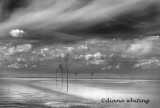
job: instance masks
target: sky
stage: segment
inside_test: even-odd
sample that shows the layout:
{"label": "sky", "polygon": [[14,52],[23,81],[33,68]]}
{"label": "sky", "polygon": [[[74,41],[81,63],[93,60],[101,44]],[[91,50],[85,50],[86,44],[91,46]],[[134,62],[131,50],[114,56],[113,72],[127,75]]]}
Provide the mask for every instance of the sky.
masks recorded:
{"label": "sky", "polygon": [[[81,73],[87,73],[91,72],[100,73],[104,73],[108,71],[119,74],[120,73],[134,72],[134,73],[143,71],[144,74],[159,76],[160,60],[160,30],[159,32],[160,24],[160,0],[0,0],[0,63],[1,73],[8,75],[10,75],[3,70],[10,70],[14,71],[25,70],[24,74],[32,74],[28,71],[36,71],[35,74],[48,74],[57,69],[59,64],[62,64],[65,68],[65,63],[64,59],[67,55],[69,59],[68,65],[71,72],[79,71]],[[39,71],[44,70],[46,71]]]}

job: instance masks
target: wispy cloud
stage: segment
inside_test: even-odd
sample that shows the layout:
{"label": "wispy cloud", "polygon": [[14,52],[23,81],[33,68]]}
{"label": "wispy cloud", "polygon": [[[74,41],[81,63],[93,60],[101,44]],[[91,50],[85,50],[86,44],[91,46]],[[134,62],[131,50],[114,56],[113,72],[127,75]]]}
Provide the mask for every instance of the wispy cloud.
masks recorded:
{"label": "wispy cloud", "polygon": [[[77,34],[83,34],[93,32],[91,34],[104,32],[108,34],[114,35],[113,37],[123,37],[123,31],[127,33],[127,35],[132,34],[134,30],[137,30],[141,33],[140,31],[150,32],[150,27],[155,28],[155,27],[159,28],[159,23],[155,20],[159,18],[159,4],[160,4],[158,0],[118,0],[114,0],[110,1],[106,0],[87,0],[83,1],[75,0],[65,0],[67,1],[61,0],[44,0],[31,0],[27,1],[27,2],[23,0],[18,2],[12,2],[11,0],[7,0],[7,2],[1,2],[1,12],[2,17],[8,16],[5,21],[1,17],[2,22],[0,24],[0,37],[5,37],[9,35],[9,31],[13,37],[21,37],[23,33],[20,29],[24,29],[28,38],[37,38],[41,39],[43,37],[45,38],[52,37],[53,40],[58,39],[57,41],[63,41],[70,38],[76,38],[73,40],[79,41],[80,37],[86,38],[87,37],[91,37],[94,35],[89,35],[83,36]],[[101,35],[95,36],[100,37],[107,38],[112,36]],[[56,35],[60,32],[59,37]],[[148,23],[151,26],[147,26]],[[131,37],[130,35],[125,37]],[[14,5],[18,3],[19,5]],[[16,8],[15,6],[20,6]],[[152,22],[149,20],[154,20]],[[7,8],[10,7],[11,9]],[[131,33],[130,31],[131,28]]]}
{"label": "wispy cloud", "polygon": [[149,59],[141,60],[136,64],[132,67],[136,68],[147,69],[155,68],[159,68],[160,66],[160,59],[158,58],[151,58]]}

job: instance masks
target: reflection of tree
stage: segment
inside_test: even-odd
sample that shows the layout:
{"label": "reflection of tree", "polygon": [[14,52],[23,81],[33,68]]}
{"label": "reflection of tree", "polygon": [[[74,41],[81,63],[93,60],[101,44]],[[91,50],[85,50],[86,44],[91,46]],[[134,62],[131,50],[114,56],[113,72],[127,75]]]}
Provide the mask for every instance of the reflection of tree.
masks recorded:
{"label": "reflection of tree", "polygon": [[59,64],[59,69],[61,70],[62,82],[62,88],[63,86],[63,68],[62,64]]}
{"label": "reflection of tree", "polygon": [[59,69],[60,71],[60,72],[62,80],[62,88],[63,86],[63,65],[61,64],[59,64],[58,68],[57,66],[56,75],[56,86],[57,88],[58,77]]}
{"label": "reflection of tree", "polygon": [[107,73],[107,80],[108,78],[108,71]]}
{"label": "reflection of tree", "polygon": [[120,77],[122,81],[122,73],[120,76]]}
{"label": "reflection of tree", "polygon": [[67,93],[68,91],[68,65],[67,67],[69,59],[69,54],[66,54],[64,58],[66,65],[67,77]]}
{"label": "reflection of tree", "polygon": [[76,85],[77,73],[77,72],[75,72],[75,83]]}
{"label": "reflection of tree", "polygon": [[56,73],[56,88],[57,86],[57,73],[58,75],[59,68],[57,68]]}

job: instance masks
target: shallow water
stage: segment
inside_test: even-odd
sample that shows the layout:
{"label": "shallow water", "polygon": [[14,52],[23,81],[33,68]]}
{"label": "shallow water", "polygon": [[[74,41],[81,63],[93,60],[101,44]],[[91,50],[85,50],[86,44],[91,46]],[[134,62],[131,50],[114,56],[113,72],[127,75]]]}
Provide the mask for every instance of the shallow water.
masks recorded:
{"label": "shallow water", "polygon": [[[153,105],[155,108],[159,108],[160,96],[160,81],[158,80],[128,80],[108,79],[87,79],[79,80],[70,80],[69,83],[69,89],[68,93],[74,95],[94,100],[100,103],[103,98],[108,99],[119,99],[130,100],[131,98],[135,100],[137,99],[149,101],[148,103],[146,102],[128,103],[124,102],[123,104],[118,104],[118,108],[125,108],[123,107],[132,108],[151,108]],[[57,82],[51,81],[43,81],[37,82],[34,84],[41,86],[43,86],[50,89],[66,92],[66,84],[65,82],[62,87],[62,84],[61,79],[59,79],[57,83],[57,87],[51,85],[55,84]],[[111,108],[114,107],[116,107],[117,103],[115,105],[114,101],[113,103],[106,103],[108,106],[108,104],[112,106]]]}
{"label": "shallow water", "polygon": [[[21,79],[15,78],[17,79],[0,79],[0,108],[93,108],[145,108],[149,108],[153,107],[155,108],[159,108],[160,102],[160,81],[158,80],[112,80],[114,79],[108,80],[89,80],[91,79],[80,80],[74,81],[76,80],[70,80],[69,83],[69,94],[75,95],[81,97],[83,98],[76,98],[72,96],[58,93],[53,91],[60,91],[66,93],[66,83],[62,84],[61,80],[59,78],[57,84],[56,83],[54,79],[45,78],[45,79],[35,78],[29,79],[25,78]],[[135,99],[139,98],[140,99],[148,99],[151,101],[147,104],[143,103],[129,103],[131,104],[125,103],[116,104],[114,103],[101,103],[101,98],[120,99],[128,99],[132,98]],[[81,99],[84,98],[90,99],[89,100]],[[95,100],[93,101],[89,101],[91,100]]]}
{"label": "shallow water", "polygon": [[42,106],[40,103],[40,101],[36,100],[37,96],[36,93],[38,93],[38,91],[32,89],[25,86],[20,85],[9,81],[1,80],[0,85],[0,107],[3,108],[21,108],[25,107],[23,108],[36,107],[34,108]]}
{"label": "shallow water", "polygon": [[[92,103],[81,101],[80,99],[72,97],[72,96],[62,94],[52,91],[38,87],[29,84],[33,83],[32,82],[25,80],[25,83],[24,81],[16,80],[10,80],[6,79],[4,80],[0,80],[0,108],[73,108],[71,107],[76,108],[86,108],[90,107],[90,104]],[[33,82],[37,80],[32,80]]]}

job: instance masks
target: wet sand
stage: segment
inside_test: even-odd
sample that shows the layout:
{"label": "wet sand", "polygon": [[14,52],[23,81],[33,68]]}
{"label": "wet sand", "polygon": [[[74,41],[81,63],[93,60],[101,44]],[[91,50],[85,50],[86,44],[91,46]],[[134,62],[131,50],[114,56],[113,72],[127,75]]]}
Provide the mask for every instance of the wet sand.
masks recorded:
{"label": "wet sand", "polygon": [[[36,80],[10,79],[0,79],[0,108],[88,108],[96,106],[98,107],[94,102],[87,99],[81,98],[67,94],[47,89],[48,88],[39,87],[35,85],[32,85],[32,83],[36,81]],[[41,81],[40,79],[39,81]]]}
{"label": "wet sand", "polygon": [[[56,83],[55,79],[49,78],[1,78],[0,81],[0,108],[149,108],[153,107],[155,108],[159,108],[160,102],[160,85],[159,80],[118,80],[112,79],[108,80],[104,79],[92,79],[94,80],[89,79],[77,80],[77,81],[69,79],[69,92],[66,92],[66,83],[62,84],[61,79],[58,79],[58,82]],[[101,100],[102,98],[119,99],[127,99],[131,98],[136,99],[140,98],[141,99],[149,99],[150,101],[148,104],[144,103],[102,103]]]}

